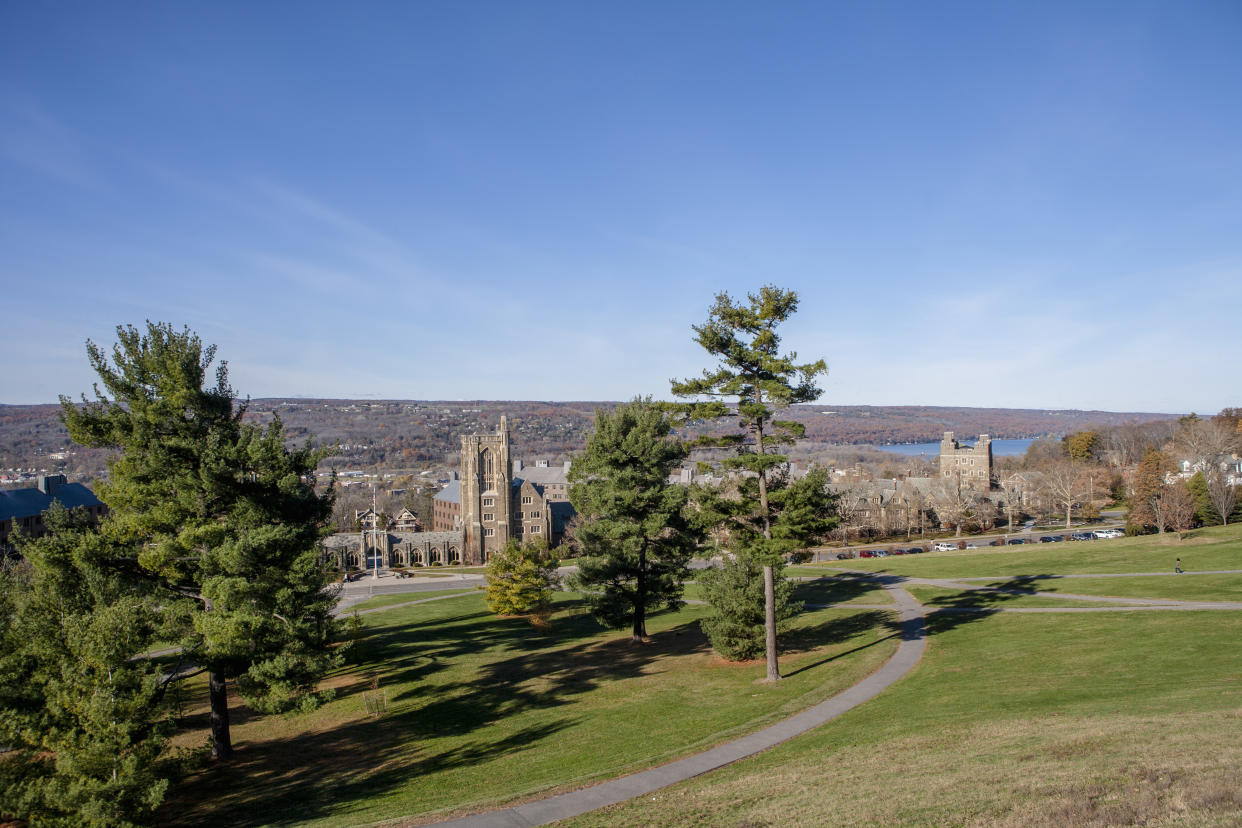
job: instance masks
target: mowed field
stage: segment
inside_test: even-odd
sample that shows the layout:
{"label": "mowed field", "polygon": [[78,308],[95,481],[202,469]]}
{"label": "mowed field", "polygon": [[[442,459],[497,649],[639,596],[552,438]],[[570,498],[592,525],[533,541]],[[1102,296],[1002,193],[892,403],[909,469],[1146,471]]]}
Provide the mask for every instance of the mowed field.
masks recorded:
{"label": "mowed field", "polygon": [[[1141,825],[1234,826],[1242,824],[1242,612],[1205,610],[1022,614],[1002,611],[1009,607],[1106,606],[1100,603],[1001,596],[910,585],[911,592],[930,605],[928,649],[916,670],[883,694],[829,724],[749,760],[637,800],[562,823],[571,826],[1000,825]],[[1006,587],[1025,574],[1170,571],[1177,555],[1188,569],[1242,569],[1242,529],[1231,527],[1191,532],[1180,545],[1169,536],[844,562],[901,577],[1008,576],[987,583]],[[1037,580],[1038,589],[1106,596],[1171,598],[1199,601],[1238,601],[1239,575],[1166,575],[1147,577]],[[938,598],[941,606],[984,611],[935,613]]]}
{"label": "mowed field", "polygon": [[[637,800],[567,821],[567,825],[1242,825],[1242,612],[1225,610],[1132,610],[1116,602],[1036,596],[1035,592],[1118,598],[1237,602],[1240,575],[1195,575],[1194,570],[1242,569],[1242,528],[1229,527],[1191,532],[1179,545],[1172,536],[993,549],[791,568],[791,576],[829,576],[799,585],[799,597],[818,608],[801,615],[782,663],[785,681],[763,685],[761,665],[728,665],[712,655],[697,626],[707,608],[695,605],[651,620],[651,644],[635,648],[624,634],[600,629],[585,613],[577,595],[561,594],[550,628],[489,615],[477,594],[366,615],[352,665],[330,679],[340,697],[313,714],[286,718],[234,713],[238,761],[200,770],[177,787],[164,810],[164,825],[364,825],[410,817],[409,824],[531,799],[665,762],[747,733],[828,697],[870,673],[894,652],[893,612],[878,608],[891,601],[860,565],[905,587],[928,607],[928,647],[917,668],[884,693],[832,722],[758,756]],[[187,698],[185,744],[202,744],[206,722],[202,696]],[[385,701],[385,713],[370,717],[364,701],[374,695]],[[917,584],[920,579],[983,578],[954,585]],[[1123,578],[1056,579],[1053,574],[1127,575]],[[1099,606],[1099,612],[1008,611]],[[1168,575],[1178,555],[1191,574]],[[1004,587],[1005,593],[965,590],[965,586]]]}
{"label": "mowed field", "polygon": [[[698,626],[707,609],[699,604],[654,616],[648,623],[650,643],[635,647],[626,632],[603,630],[585,611],[579,595],[562,593],[548,627],[533,627],[528,620],[491,616],[479,592],[366,614],[351,666],[329,679],[339,698],[315,712],[297,717],[253,716],[234,698],[233,737],[238,756],[231,764],[204,767],[177,786],[161,811],[160,825],[359,825],[410,817],[445,816],[575,787],[695,753],[789,716],[858,682],[896,651],[895,613],[870,609],[825,609],[802,614],[789,637],[790,649],[781,662],[788,678],[775,686],[762,683],[763,664],[729,664],[714,656]],[[180,745],[199,746],[208,738],[204,687],[188,693]],[[805,601],[821,601],[830,594],[826,584],[799,586]],[[368,716],[368,701],[378,698],[385,710]],[[425,598],[426,593],[382,597]]]}

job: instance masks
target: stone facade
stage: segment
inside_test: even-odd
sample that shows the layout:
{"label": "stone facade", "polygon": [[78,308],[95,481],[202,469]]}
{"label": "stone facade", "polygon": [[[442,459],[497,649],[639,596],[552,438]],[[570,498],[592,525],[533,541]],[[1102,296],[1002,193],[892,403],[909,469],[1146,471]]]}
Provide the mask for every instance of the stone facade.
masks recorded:
{"label": "stone facade", "polygon": [[[568,499],[568,463],[554,466],[542,461],[530,467],[510,458],[510,437],[506,417],[502,416],[496,433],[461,436],[460,469],[455,478],[433,498],[432,532],[402,532],[402,515],[387,530],[336,535],[325,543],[325,554],[341,567],[374,568],[377,553],[380,567],[448,564],[483,565],[511,539],[523,542],[542,538],[552,547],[560,543],[574,511]],[[367,511],[358,513],[365,529]]]}
{"label": "stone facade", "polygon": [[443,565],[453,565],[461,562],[461,532],[412,532],[372,530],[352,533],[339,533],[331,536],[323,542],[324,556],[338,569],[365,569]]}
{"label": "stone facade", "polygon": [[986,492],[996,487],[990,436],[986,434],[980,435],[974,446],[961,446],[954,438],[954,432],[945,432],[942,439],[938,461],[940,478],[957,482],[964,488]]}
{"label": "stone facade", "polygon": [[510,538],[512,526],[512,507],[510,467],[510,437],[506,417],[502,415],[497,433],[465,435],[461,436],[460,471],[460,501],[463,541],[467,563],[484,564],[493,552],[503,548]]}

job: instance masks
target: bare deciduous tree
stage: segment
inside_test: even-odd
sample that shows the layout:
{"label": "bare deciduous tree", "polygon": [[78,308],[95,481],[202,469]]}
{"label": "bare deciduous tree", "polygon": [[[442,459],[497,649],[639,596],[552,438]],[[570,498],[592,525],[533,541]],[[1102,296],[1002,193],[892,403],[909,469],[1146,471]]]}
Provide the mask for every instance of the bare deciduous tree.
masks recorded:
{"label": "bare deciduous tree", "polygon": [[1182,533],[1194,526],[1196,507],[1193,497],[1187,488],[1181,481],[1167,484],[1162,488],[1160,496],[1160,513],[1172,530],[1177,532],[1179,541],[1182,539]]}
{"label": "bare deciduous tree", "polygon": [[1064,460],[1046,464],[1042,469],[1044,475],[1043,486],[1051,501],[1064,510],[1066,530],[1071,527],[1072,515],[1074,507],[1089,498],[1088,471],[1084,464],[1068,460]]}
{"label": "bare deciduous tree", "polygon": [[1237,487],[1230,482],[1228,477],[1217,464],[1208,470],[1206,475],[1208,497],[1214,509],[1220,517],[1222,524],[1227,524],[1237,505]]}

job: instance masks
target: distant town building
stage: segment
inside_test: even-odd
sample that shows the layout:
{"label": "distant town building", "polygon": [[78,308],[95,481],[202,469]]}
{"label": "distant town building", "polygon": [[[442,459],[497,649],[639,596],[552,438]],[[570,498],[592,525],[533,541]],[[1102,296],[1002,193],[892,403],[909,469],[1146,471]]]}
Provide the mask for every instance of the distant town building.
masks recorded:
{"label": "distant town building", "polygon": [[36,487],[0,490],[0,551],[11,552],[11,539],[14,529],[19,529],[25,536],[37,538],[47,534],[43,516],[55,501],[68,509],[84,509],[95,521],[107,513],[107,507],[82,483],[69,483],[63,474],[39,475]]}
{"label": "distant town building", "polygon": [[993,458],[990,436],[986,434],[980,435],[974,445],[960,445],[954,437],[954,432],[944,432],[938,458],[940,478],[959,482],[962,487],[985,492],[994,488],[996,484],[994,473]]}

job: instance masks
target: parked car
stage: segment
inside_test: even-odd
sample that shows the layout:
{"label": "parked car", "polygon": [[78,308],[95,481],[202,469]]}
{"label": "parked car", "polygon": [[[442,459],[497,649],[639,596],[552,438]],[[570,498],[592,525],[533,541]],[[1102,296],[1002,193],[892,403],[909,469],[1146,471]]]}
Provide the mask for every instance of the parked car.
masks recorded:
{"label": "parked car", "polygon": [[894,556],[898,555],[902,555],[906,554],[904,550],[899,548],[896,548],[889,550],[888,554],[894,555]]}
{"label": "parked car", "polygon": [[907,549],[907,554],[922,554],[925,550],[921,547],[914,547]]}
{"label": "parked car", "polygon": [[1042,536],[1038,539],[1040,543],[1049,543],[1054,542],[1053,537],[1049,536]]}
{"label": "parked car", "polygon": [[1069,538],[1072,541],[1086,541],[1095,539],[1095,534],[1088,532],[1072,533]]}
{"label": "parked car", "polygon": [[934,545],[935,551],[951,551],[957,548],[955,544],[947,542],[939,542]]}
{"label": "parked car", "polygon": [[1024,538],[1012,538],[1007,541],[1008,545],[1021,545],[1027,542]]}
{"label": "parked car", "polygon": [[836,559],[841,560],[853,559],[856,555],[852,552],[841,552],[836,554]]}
{"label": "parked car", "polygon": [[876,552],[869,550],[863,550],[858,553],[858,558],[872,558],[877,557]]}
{"label": "parked car", "polygon": [[1052,535],[1051,538],[1051,542],[1062,542],[1066,540],[1066,537],[1063,535]]}
{"label": "parked car", "polygon": [[980,548],[980,544],[977,542],[970,542],[966,544],[966,549],[975,549]]}
{"label": "parked car", "polygon": [[1103,530],[1096,530],[1094,534],[1096,538],[1109,539],[1119,538],[1124,536],[1124,532],[1118,529],[1105,529]]}

